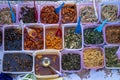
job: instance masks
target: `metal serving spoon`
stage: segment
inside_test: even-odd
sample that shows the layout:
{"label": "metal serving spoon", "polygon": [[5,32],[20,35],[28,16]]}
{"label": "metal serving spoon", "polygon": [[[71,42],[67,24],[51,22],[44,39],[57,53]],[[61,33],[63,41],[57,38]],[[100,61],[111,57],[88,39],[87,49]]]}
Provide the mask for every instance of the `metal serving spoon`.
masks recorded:
{"label": "metal serving spoon", "polygon": [[64,76],[64,74],[63,74],[51,66],[50,67],[51,62],[50,58],[46,57],[45,56],[42,60],[42,66],[51,68],[54,72],[55,72],[60,76]]}

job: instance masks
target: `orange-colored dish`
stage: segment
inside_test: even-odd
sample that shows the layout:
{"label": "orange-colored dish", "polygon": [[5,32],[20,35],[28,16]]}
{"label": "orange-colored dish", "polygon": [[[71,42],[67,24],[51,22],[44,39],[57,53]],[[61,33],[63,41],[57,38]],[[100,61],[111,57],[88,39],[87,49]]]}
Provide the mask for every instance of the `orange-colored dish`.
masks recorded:
{"label": "orange-colored dish", "polygon": [[48,24],[58,23],[59,19],[59,13],[58,15],[55,11],[55,7],[53,6],[46,6],[42,8],[40,14],[40,21],[43,23],[47,23],[45,24],[49,23]]}
{"label": "orange-colored dish", "polygon": [[77,9],[75,4],[65,4],[62,9],[61,12],[62,23],[75,23],[77,20]]}
{"label": "orange-colored dish", "polygon": [[111,44],[120,44],[120,26],[118,25],[119,26],[115,25],[117,26],[110,26],[106,27],[105,34],[106,32],[106,41]]}
{"label": "orange-colored dish", "polygon": [[[44,48],[44,43],[43,32],[43,28],[39,28],[41,27],[37,28],[36,26],[30,26],[32,27],[28,27],[28,29],[31,29],[37,32],[35,34],[37,35],[34,37],[30,36],[30,32],[29,34],[27,30],[26,29],[25,27],[24,29],[24,49],[27,50],[39,50]],[[33,34],[33,36],[34,36],[34,35]]]}
{"label": "orange-colored dish", "polygon": [[56,30],[57,32],[57,26],[56,28],[52,27],[54,28],[51,27],[50,28],[46,28],[46,37],[45,38],[46,42],[45,40],[46,49],[58,49],[58,50],[62,49],[62,38],[58,36],[55,36]]}

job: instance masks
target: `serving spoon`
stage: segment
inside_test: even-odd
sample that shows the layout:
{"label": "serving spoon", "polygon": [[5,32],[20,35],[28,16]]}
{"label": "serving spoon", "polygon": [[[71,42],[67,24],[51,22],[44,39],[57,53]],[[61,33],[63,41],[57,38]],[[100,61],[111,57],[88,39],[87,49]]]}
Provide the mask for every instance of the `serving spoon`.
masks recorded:
{"label": "serving spoon", "polygon": [[29,36],[33,38],[35,38],[37,36],[37,32],[33,29],[31,29],[27,27],[25,27]]}
{"label": "serving spoon", "polygon": [[55,11],[58,15],[60,11],[61,10],[65,3],[63,2],[59,7],[55,8]]}
{"label": "serving spoon", "polygon": [[55,36],[62,37],[62,33],[61,26],[61,20],[59,24],[59,25],[55,34]]}
{"label": "serving spoon", "polygon": [[38,15],[36,7],[36,0],[34,0],[34,7],[35,17],[35,21],[39,20],[38,19]]}
{"label": "serving spoon", "polygon": [[42,60],[42,66],[51,68],[54,72],[56,72],[60,77],[61,75],[61,77],[65,75],[63,74],[51,66],[50,67],[51,62],[50,58],[46,57],[45,56]]}
{"label": "serving spoon", "polygon": [[13,11],[11,6],[9,0],[6,1],[8,1],[9,9],[10,7],[10,12],[12,16],[12,22],[14,23],[16,21],[16,17],[14,12]]}
{"label": "serving spoon", "polygon": [[107,19],[103,21],[102,24],[101,24],[97,27],[93,30],[95,31],[102,32],[102,30],[104,26],[107,22],[108,20]]}
{"label": "serving spoon", "polygon": [[81,32],[81,24],[80,26],[81,17],[79,15],[78,19],[77,26],[75,30],[75,33],[80,34]]}

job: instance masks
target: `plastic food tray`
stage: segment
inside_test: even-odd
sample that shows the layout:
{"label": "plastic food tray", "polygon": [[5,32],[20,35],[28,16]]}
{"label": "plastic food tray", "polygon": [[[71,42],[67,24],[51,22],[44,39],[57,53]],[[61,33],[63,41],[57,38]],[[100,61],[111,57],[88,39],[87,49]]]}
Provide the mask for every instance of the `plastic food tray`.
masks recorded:
{"label": "plastic food tray", "polygon": [[[39,6],[39,15],[38,16],[40,24],[41,22],[40,16],[42,8],[46,6],[54,6],[56,8],[59,6],[58,3],[52,2],[48,2],[50,3],[44,3],[40,5]],[[61,16],[59,12],[59,17],[58,24],[60,21]],[[43,24],[45,24],[44,22]],[[47,22],[46,24],[48,24]],[[57,24],[57,23],[56,22],[56,24]]]}
{"label": "plastic food tray", "polygon": [[[35,74],[35,57],[37,54],[42,54],[40,55],[45,54],[57,54],[59,57],[59,61],[61,61],[61,57],[59,51],[57,50],[52,49],[49,49],[45,50],[41,50],[35,51],[33,55],[34,55],[33,60],[34,58],[34,63],[33,61],[34,65],[33,68],[34,66],[34,73],[37,78],[55,78],[59,76],[58,74],[50,75],[39,75]],[[61,73],[61,69],[60,70],[61,65],[59,62],[60,66],[59,67],[60,71]]]}
{"label": "plastic food tray", "polygon": [[[26,53],[25,51],[12,51],[12,52],[4,52],[3,56],[2,56],[2,71],[3,73],[10,73],[10,74],[25,74],[25,73],[32,73],[33,72],[33,66],[31,71],[27,71],[27,72],[11,72],[11,71],[5,71],[3,70],[3,58],[4,58],[4,54],[8,53],[7,54],[16,54],[16,53],[21,53],[21,54],[25,53],[26,54],[33,56],[33,54],[29,54],[34,52],[27,51]],[[34,62],[34,61],[33,61]],[[33,65],[34,66],[34,65]]]}
{"label": "plastic food tray", "polygon": [[[48,24],[50,25],[45,25],[45,40],[46,38],[46,29],[50,29],[51,28],[56,29],[56,32],[59,26],[59,24]],[[62,42],[61,46],[62,44],[62,48],[61,51],[63,48],[63,33],[62,35]],[[45,44],[45,50],[46,48],[46,43]],[[44,41],[46,42],[46,40]],[[62,28],[62,25],[61,26]]]}
{"label": "plastic food tray", "polygon": [[[105,66],[105,55],[103,49],[104,48],[93,46],[91,47],[87,47],[82,50],[82,60],[83,68],[88,69],[98,69],[106,67]],[[104,57],[104,61],[103,66],[97,67],[91,67],[93,68],[89,67],[86,67],[84,64],[83,55],[84,55],[83,51],[87,49],[91,49],[91,48],[95,49],[96,48],[100,48],[102,51]]]}
{"label": "plastic food tray", "polygon": [[[78,16],[80,16],[80,11],[81,13],[80,9],[86,6],[89,6],[94,7],[93,4],[94,3],[79,3],[78,6],[77,10],[78,8],[77,12],[78,10]],[[83,22],[81,21],[82,24],[87,24],[98,23],[99,21],[99,7],[97,3],[96,6],[96,7],[98,19],[96,22],[90,22],[86,23],[88,22]]]}
{"label": "plastic food tray", "polygon": [[[107,27],[115,25],[118,26],[120,26],[120,24],[118,23],[114,23],[110,24],[105,25],[104,29],[103,27],[104,40],[107,45],[110,44],[112,43],[108,43],[106,40],[106,33],[105,32]],[[120,45],[120,43],[118,44],[113,43],[115,44],[113,45]],[[113,35],[113,37],[114,37],[114,36]]]}
{"label": "plastic food tray", "polygon": [[[3,50],[7,52],[8,51],[9,52],[9,51],[21,51],[21,50],[5,50],[5,47],[4,44],[5,44],[4,37],[5,36],[5,29],[9,29],[9,28],[19,28],[22,29],[22,26],[19,25],[5,25],[3,26]],[[23,50],[23,41],[22,41],[22,50]],[[24,31],[22,30],[22,32]],[[22,38],[24,38],[22,37]],[[22,35],[23,36],[23,35]]]}
{"label": "plastic food tray", "polygon": [[22,39],[23,43],[22,46],[23,44],[23,49],[26,51],[36,51],[34,50],[25,50],[24,47],[24,28],[27,27],[31,27],[36,25],[37,27],[34,28],[43,28],[43,38],[44,42],[43,45],[43,49],[45,49],[45,26],[42,24],[37,23],[33,24],[35,23],[31,23],[29,24],[25,24],[23,27],[23,36],[22,34],[23,38]]}
{"label": "plastic food tray", "polygon": [[[103,22],[105,20],[102,20],[101,15],[102,9],[102,5],[108,5],[109,4],[117,6],[118,10],[117,15],[120,15],[120,8],[119,3],[115,2],[103,2],[99,4],[99,18],[100,16],[99,21]],[[116,20],[118,21],[110,22],[105,22],[108,23],[118,23],[120,21]]]}
{"label": "plastic food tray", "polygon": [[[79,72],[82,70],[82,63],[81,51],[75,50],[64,50],[60,52],[61,54],[61,62],[60,60],[61,64],[61,71],[64,72],[70,73]],[[62,69],[62,55],[65,54],[69,54],[67,53],[78,54],[80,55],[80,66],[81,68],[78,70],[66,70]]]}
{"label": "plastic food tray", "polygon": [[[118,47],[116,46],[120,47],[120,45],[108,45],[104,46],[104,52],[106,56],[105,49],[105,48],[116,47],[114,46]],[[119,67],[107,67],[106,64],[106,59],[105,61],[105,68],[108,69],[120,69]]]}
{"label": "plastic food tray", "polygon": [[77,23],[72,23],[68,24],[64,24],[62,27],[63,35],[63,49],[74,50],[82,50],[84,46],[83,43],[84,43],[83,34],[83,25],[81,23],[81,27],[82,39],[82,43],[81,48],[75,49],[73,49],[65,48],[64,43],[65,39],[64,41],[65,29],[66,28],[72,28],[77,26]]}
{"label": "plastic food tray", "polygon": [[[74,2],[70,3],[72,2],[63,2],[66,4],[75,4],[76,8],[76,17],[78,18],[79,14],[78,16],[78,8],[79,4]],[[67,23],[61,23],[64,24],[70,24],[77,23],[78,20],[77,18],[76,22],[71,23],[73,22]],[[62,15],[60,10],[60,19],[62,19]]]}
{"label": "plastic food tray", "polygon": [[[18,20],[17,11],[17,5],[15,5],[11,4],[11,8],[12,6],[15,10],[16,14],[15,17],[16,15],[16,19],[15,23],[11,23],[11,24],[15,24],[19,22],[18,21],[17,18]],[[9,5],[7,4],[1,4],[0,7],[0,9],[7,8],[8,7],[9,9]],[[5,24],[0,24],[0,26],[4,25]],[[7,24],[6,23],[6,25],[7,25]]]}
{"label": "plastic food tray", "polygon": [[[84,31],[85,29],[89,29],[89,28],[95,28],[101,24],[87,24],[87,25],[83,25],[83,36],[84,36]],[[103,37],[103,43],[100,44],[86,44],[84,40],[84,44],[85,46],[101,46],[101,45],[104,45],[104,37]],[[105,35],[103,34],[103,30],[102,30],[102,34]],[[85,40],[85,39],[84,39]]]}
{"label": "plastic food tray", "polygon": [[[31,3],[22,3],[22,4],[18,4],[18,11],[17,12],[18,12],[18,20],[20,24],[20,21],[19,21],[20,18],[21,16],[20,12],[21,12],[21,7],[24,7],[27,6],[27,7],[33,8],[34,7],[34,4],[31,4]],[[36,10],[37,10],[37,13],[39,12],[38,4],[36,4]],[[38,23],[38,21],[36,23]],[[34,15],[33,15],[34,16]],[[39,16],[39,15],[38,16]],[[39,18],[39,17],[38,17]]]}

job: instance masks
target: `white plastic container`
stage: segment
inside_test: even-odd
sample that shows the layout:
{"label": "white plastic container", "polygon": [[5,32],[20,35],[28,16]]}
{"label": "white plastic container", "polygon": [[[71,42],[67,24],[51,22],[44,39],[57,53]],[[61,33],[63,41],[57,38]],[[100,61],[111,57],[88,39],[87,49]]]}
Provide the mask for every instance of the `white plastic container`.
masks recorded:
{"label": "white plastic container", "polygon": [[[118,47],[119,49],[120,45],[108,44],[110,45],[105,45],[104,48],[105,57],[106,57],[107,54],[105,52],[105,48],[107,48]],[[120,67],[109,67],[106,65],[107,61],[106,60],[108,58],[105,58],[105,66],[106,69],[120,69]],[[115,54],[116,56],[116,53]]]}
{"label": "white plastic container", "polygon": [[[33,3],[20,3],[20,4],[18,4],[18,20],[20,24],[20,20],[19,20],[21,18],[22,15],[20,13],[21,12],[21,8],[27,6],[27,7],[32,8],[34,7],[34,4]],[[38,4],[36,4],[37,15],[39,13]],[[37,23],[38,22],[38,20],[35,23]],[[38,15],[38,16],[40,16]],[[34,16],[34,15],[33,15]],[[39,17],[38,17],[39,18]]]}
{"label": "white plastic container", "polygon": [[[82,69],[82,64],[83,66],[82,61],[81,51],[75,50],[64,50],[60,52],[61,54],[61,62],[60,60],[61,64],[60,62],[61,66],[61,70],[62,72],[71,73],[80,72]],[[69,54],[73,54],[81,56],[80,57],[80,62],[79,60],[80,64],[79,63],[80,67],[79,65],[80,69],[76,70],[64,70],[62,66],[62,59],[63,55],[66,55],[64,54],[68,55]],[[75,65],[74,64],[74,66],[75,66]]]}
{"label": "white plastic container", "polygon": [[[7,51],[5,52],[9,51],[7,52],[12,51],[22,51],[23,49],[23,45],[22,43],[21,50],[5,50],[5,29],[15,28],[16,29],[22,29],[22,33],[23,33],[23,29],[21,25],[4,25],[3,28],[3,51]],[[23,34],[22,37],[23,39]],[[22,41],[22,40],[21,39],[21,41]]]}
{"label": "white plastic container", "polygon": [[[114,1],[115,2],[103,2],[99,4],[99,18],[100,16],[99,21],[103,22],[105,20],[102,20],[102,14],[101,16],[102,10],[103,5],[112,5],[117,7],[117,13],[116,11],[117,19],[119,14],[120,14],[120,10],[119,3]],[[118,23],[119,22],[118,18],[117,21],[112,21],[114,22],[110,21],[105,22],[107,23]]]}
{"label": "white plastic container", "polygon": [[[43,24],[37,23],[31,23],[29,24],[25,24],[23,27],[23,41],[22,39],[23,43],[23,50],[26,51],[36,51],[34,50],[25,50],[24,45],[24,35],[25,35],[24,31],[25,27],[28,27],[29,30],[29,26],[30,27],[34,28],[35,25],[35,28],[43,28],[43,42],[44,40],[43,45],[43,49],[45,49],[45,26]],[[42,49],[41,48],[41,50],[42,50]]]}
{"label": "white plastic container", "polygon": [[[38,6],[39,8],[38,13],[39,11],[38,15],[38,19],[39,17],[38,22],[42,23],[41,20],[40,15],[41,15],[41,11],[44,7],[49,6],[54,6],[56,8],[59,6],[58,3],[54,2],[45,2],[47,3],[42,3]],[[54,23],[55,24],[59,23],[60,21],[60,17],[61,19],[60,11],[58,15],[60,16],[58,16],[59,18],[57,23]],[[44,23],[43,24],[47,25],[45,24],[51,24],[49,23]],[[52,24],[53,24],[53,23],[52,23]]]}
{"label": "white plastic container", "polygon": [[55,78],[60,76],[58,74],[50,75],[37,75],[35,72],[35,56],[38,54],[42,54],[40,55],[46,54],[50,54],[48,55],[53,54],[55,54],[59,56],[59,64],[58,62],[59,66],[60,64],[59,69],[61,73],[61,68],[60,70],[61,64],[60,63],[61,59],[60,61],[61,57],[60,54],[58,50],[50,49],[46,49],[48,50],[41,50],[35,51],[33,55],[34,57],[33,56],[34,62],[33,61],[34,65],[33,68],[34,66],[34,73],[37,79],[38,78]]}
{"label": "white plastic container", "polygon": [[[29,51],[28,52],[20,51],[13,51],[11,52],[4,52],[2,59],[2,72],[5,73],[15,74],[19,74],[32,73],[33,71],[33,66],[34,66],[32,62],[32,67],[31,71],[22,72],[18,72],[16,71],[17,72],[9,71],[5,71],[3,70],[3,66],[4,54],[12,54],[10,55],[19,53],[22,54],[27,54],[33,57],[33,53],[32,55],[33,52]],[[33,63],[33,58],[32,61]],[[26,65],[26,67],[27,67],[27,66]]]}
{"label": "white plastic container", "polygon": [[[54,34],[56,34],[57,31],[58,30],[59,24],[48,24],[50,25],[45,25],[45,43],[46,41],[46,33],[47,33],[46,29],[55,29],[56,31]],[[61,39],[62,37],[62,42],[61,45],[63,50],[63,33]],[[45,49],[47,49],[46,46],[46,42],[45,45]],[[50,48],[53,49],[55,48]],[[62,25],[60,26],[62,27]],[[62,28],[60,29],[62,30]],[[54,41],[53,40],[53,42],[54,42]],[[61,50],[61,49],[60,48],[60,50]]]}
{"label": "white plastic container", "polygon": [[[15,20],[16,18],[15,23],[12,23],[9,25],[18,23],[17,18],[18,20],[17,11],[17,5],[11,4],[10,3],[11,7],[15,9],[15,14],[16,12],[15,16]],[[0,4],[0,8],[2,11],[3,8],[7,8],[8,7],[9,9],[9,5],[7,4]],[[5,24],[0,24],[0,26],[3,25]],[[6,23],[5,25],[7,25]]]}
{"label": "white plastic container", "polygon": [[[80,16],[81,9],[86,7],[90,7],[94,8],[94,4],[90,2],[86,3],[78,3],[77,12],[78,10],[78,16]],[[99,11],[99,7],[97,3],[96,6],[95,4],[97,14],[96,15],[97,20],[95,22],[84,22],[86,21],[83,22],[81,21],[82,24],[91,24],[95,23],[94,24],[99,22],[99,13],[98,15]],[[94,13],[95,15],[95,11],[94,9]],[[87,17],[86,20],[88,19]],[[93,15],[92,13],[91,15]],[[84,9],[84,11],[85,11],[85,10]],[[87,11],[86,10],[86,12],[87,12]],[[82,16],[81,15],[81,17],[82,17]]]}
{"label": "white plastic container", "polygon": [[74,50],[82,50],[84,46],[83,43],[84,43],[83,34],[83,27],[81,23],[81,31],[82,43],[81,48],[75,49],[65,48],[65,35],[64,37],[65,33],[65,28],[74,28],[75,27],[76,29],[77,23],[72,23],[70,24],[65,24],[62,26],[63,36],[63,49]]}

